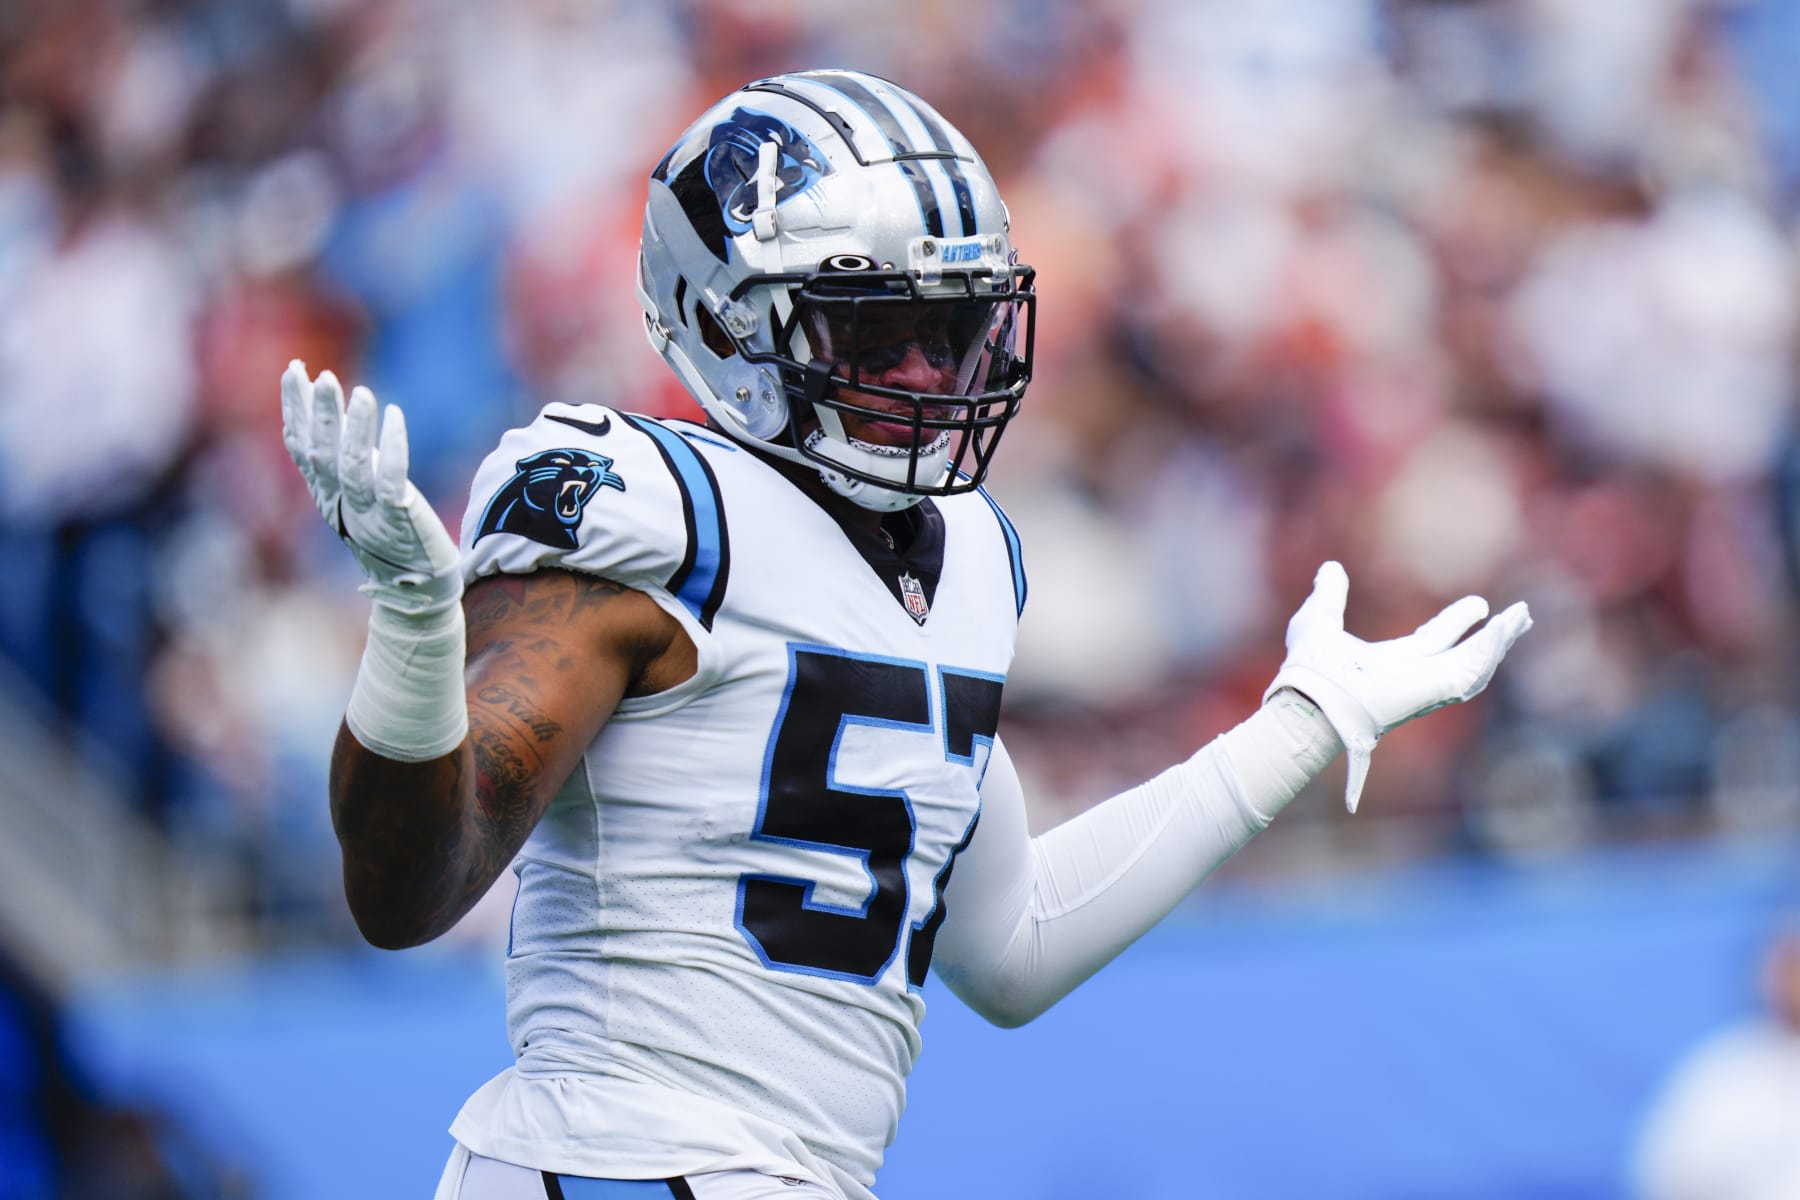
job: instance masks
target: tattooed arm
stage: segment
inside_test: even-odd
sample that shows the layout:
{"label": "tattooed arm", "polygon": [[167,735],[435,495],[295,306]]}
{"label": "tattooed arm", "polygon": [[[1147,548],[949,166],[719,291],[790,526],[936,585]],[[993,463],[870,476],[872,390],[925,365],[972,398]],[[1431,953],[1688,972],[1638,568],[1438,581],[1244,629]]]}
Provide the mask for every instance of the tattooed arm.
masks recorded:
{"label": "tattooed arm", "polygon": [[642,593],[593,576],[551,569],[529,575],[488,577],[470,587],[464,599],[468,654],[464,679],[470,732],[459,748],[433,761],[406,763],[383,757],[361,745],[346,727],[340,729],[331,767],[331,812],[343,855],[346,896],[360,931],[377,947],[396,949],[427,942],[449,929],[478,901],[512,859],[622,697],[660,693],[693,675],[696,649],[677,621]]}

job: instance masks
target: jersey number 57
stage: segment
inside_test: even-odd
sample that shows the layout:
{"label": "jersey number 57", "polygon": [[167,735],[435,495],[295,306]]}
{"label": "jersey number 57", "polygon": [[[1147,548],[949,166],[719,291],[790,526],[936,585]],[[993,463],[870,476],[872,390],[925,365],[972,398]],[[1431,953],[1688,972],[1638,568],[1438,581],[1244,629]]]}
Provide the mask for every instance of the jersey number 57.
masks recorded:
{"label": "jersey number 57", "polygon": [[828,647],[790,645],[790,684],[769,743],[763,774],[763,798],[752,840],[860,857],[874,884],[871,896],[857,909],[814,900],[814,880],[748,873],[739,880],[736,924],[755,952],[772,968],[874,984],[904,949],[909,986],[923,986],[937,930],[945,917],[943,893],[958,853],[974,833],[973,819],[933,882],[932,905],[923,920],[907,924],[911,893],[905,863],[915,848],[916,825],[911,801],[905,791],[858,788],[836,782],[835,761],[842,731],[851,724],[934,733],[928,689],[935,674],[940,689],[944,759],[978,770],[977,746],[990,746],[997,730],[1003,681],[1000,677],[902,659],[867,657]]}

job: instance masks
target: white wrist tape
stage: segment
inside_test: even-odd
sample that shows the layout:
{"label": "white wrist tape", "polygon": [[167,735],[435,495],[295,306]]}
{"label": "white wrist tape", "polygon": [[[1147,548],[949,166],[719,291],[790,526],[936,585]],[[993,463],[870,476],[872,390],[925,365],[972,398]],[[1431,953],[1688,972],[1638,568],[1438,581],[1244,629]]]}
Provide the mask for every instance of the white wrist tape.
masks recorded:
{"label": "white wrist tape", "polygon": [[346,712],[346,724],[360,745],[386,758],[404,762],[422,762],[442,756],[459,747],[469,731],[464,687],[465,629],[461,605],[454,603],[420,613],[404,613],[377,602],[371,614],[368,638]]}

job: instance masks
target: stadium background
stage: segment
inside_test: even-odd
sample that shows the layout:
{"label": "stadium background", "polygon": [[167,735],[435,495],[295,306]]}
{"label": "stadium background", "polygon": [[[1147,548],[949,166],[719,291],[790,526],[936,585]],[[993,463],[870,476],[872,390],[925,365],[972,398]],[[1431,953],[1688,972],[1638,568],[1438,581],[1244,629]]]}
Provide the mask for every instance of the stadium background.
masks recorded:
{"label": "stadium background", "polygon": [[467,1091],[506,1061],[498,968],[506,884],[441,944],[395,957],[359,948],[340,900],[323,776],[366,618],[350,562],[315,517],[279,443],[275,380],[290,356],[363,382],[407,410],[419,483],[453,522],[473,465],[502,431],[551,398],[692,413],[639,331],[631,278],[644,175],[686,121],[718,94],[777,70],[840,63],[902,80],[980,145],[1011,203],[1017,244],[1041,272],[1040,374],[991,484],[1024,535],[1032,592],[1003,724],[1043,827],[1179,758],[1248,711],[1280,660],[1282,626],[1324,556],[1350,565],[1352,631],[1391,637],[1465,591],[1530,600],[1537,622],[1485,698],[1390,736],[1356,819],[1342,813],[1337,767],[1142,946],[1026,1031],[987,1031],[934,984],[925,1053],[883,1196],[1626,1197],[1631,1139],[1659,1080],[1696,1038],[1755,1009],[1754,960],[1772,929],[1800,906],[1795,387],[1800,5],[1789,0],[999,0],[676,0],[651,6],[601,0],[18,0],[0,6],[0,990],[0,1198],[424,1195],[449,1145],[442,1130]]}

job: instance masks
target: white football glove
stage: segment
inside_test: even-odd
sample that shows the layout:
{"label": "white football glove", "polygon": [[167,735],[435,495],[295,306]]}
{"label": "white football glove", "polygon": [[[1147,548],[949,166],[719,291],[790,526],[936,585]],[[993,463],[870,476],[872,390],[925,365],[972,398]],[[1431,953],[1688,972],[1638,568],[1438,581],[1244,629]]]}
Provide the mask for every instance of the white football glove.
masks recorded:
{"label": "white football glove", "polygon": [[377,447],[375,396],[365,387],[354,388],[346,409],[339,381],[328,371],[310,381],[303,363],[295,359],[282,375],[281,387],[284,442],[322,515],[349,547],[369,580],[361,589],[378,603],[404,613],[422,614],[455,605],[462,592],[459,549],[438,516],[408,476],[409,457],[403,413],[389,404],[382,417]]}
{"label": "white football glove", "polygon": [[1383,733],[1437,708],[1470,699],[1484,690],[1510,647],[1532,624],[1526,603],[1514,603],[1466,641],[1458,640],[1489,613],[1488,603],[1480,596],[1467,596],[1452,603],[1409,635],[1370,644],[1343,629],[1348,580],[1342,565],[1328,560],[1318,569],[1312,593],[1291,618],[1286,632],[1287,658],[1264,697],[1265,701],[1282,687],[1296,690],[1316,704],[1337,732],[1347,750],[1346,806],[1355,813],[1375,745]]}

